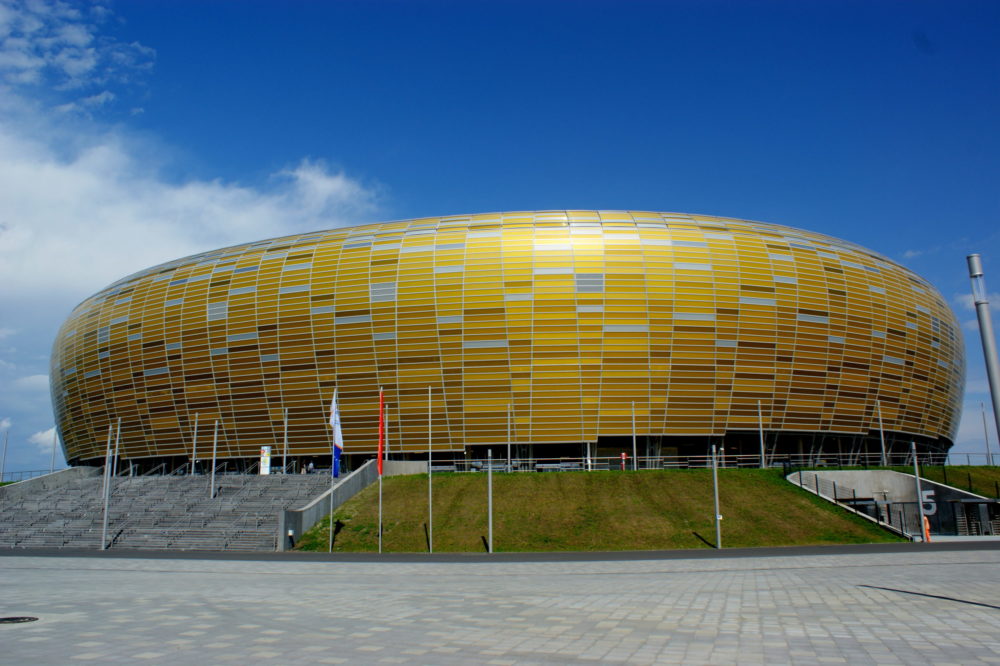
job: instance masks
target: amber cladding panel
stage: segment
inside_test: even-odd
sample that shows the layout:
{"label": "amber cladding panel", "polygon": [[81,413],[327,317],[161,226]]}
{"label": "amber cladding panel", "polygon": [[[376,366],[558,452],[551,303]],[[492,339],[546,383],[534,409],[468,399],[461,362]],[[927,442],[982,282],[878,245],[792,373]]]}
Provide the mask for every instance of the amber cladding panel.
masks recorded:
{"label": "amber cladding panel", "polygon": [[121,416],[123,458],[191,454],[195,414],[200,419],[199,450],[210,447],[212,422],[220,419],[219,455],[249,457],[280,441],[287,408],[291,454],[322,454],[329,451],[328,408],[335,386],[339,391],[347,452],[373,452],[377,442],[377,390],[385,389],[391,446],[427,450],[427,394],[431,390],[433,445],[436,452],[507,441],[508,405],[516,443],[592,442],[602,436],[631,434],[631,403],[635,404],[640,435],[714,435],[757,427],[757,403],[761,401],[765,428],[774,431],[865,434],[876,427],[878,399],[887,431],[951,441],[956,429],[964,370],[962,342],[954,316],[938,293],[923,279],[885,257],[842,240],[789,227],[731,219],[669,213],[561,210],[398,221],[291,236],[218,250],[168,263],[123,279],[78,305],[59,332],[53,355],[53,393],[60,433],[71,459],[102,457],[108,424]]}

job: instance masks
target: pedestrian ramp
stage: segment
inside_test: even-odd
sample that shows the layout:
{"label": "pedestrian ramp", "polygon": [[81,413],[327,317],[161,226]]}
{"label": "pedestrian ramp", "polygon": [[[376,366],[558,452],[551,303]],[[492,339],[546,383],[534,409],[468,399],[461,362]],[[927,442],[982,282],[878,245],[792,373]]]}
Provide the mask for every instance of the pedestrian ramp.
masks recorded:
{"label": "pedestrian ramp", "polygon": [[804,489],[874,522],[887,529],[912,540],[923,540],[929,532],[930,538],[950,536],[977,536],[990,537],[1000,535],[1000,500],[980,495],[913,475],[889,470],[831,470],[814,469],[794,471],[785,478]]}

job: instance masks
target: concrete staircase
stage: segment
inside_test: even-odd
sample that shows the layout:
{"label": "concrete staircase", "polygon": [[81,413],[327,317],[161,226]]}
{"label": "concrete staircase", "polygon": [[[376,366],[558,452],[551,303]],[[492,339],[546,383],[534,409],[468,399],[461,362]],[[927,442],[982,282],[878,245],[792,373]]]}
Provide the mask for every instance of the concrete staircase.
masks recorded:
{"label": "concrete staircase", "polygon": [[[216,498],[209,498],[209,476],[168,477],[114,478],[109,513],[108,541],[112,549],[160,549],[232,551],[274,551],[277,545],[278,512],[303,506],[330,487],[329,476],[317,475],[258,476],[228,475],[216,477]],[[103,516],[102,476],[70,480],[58,487],[42,488],[10,497],[0,494],[0,548],[100,548]]]}

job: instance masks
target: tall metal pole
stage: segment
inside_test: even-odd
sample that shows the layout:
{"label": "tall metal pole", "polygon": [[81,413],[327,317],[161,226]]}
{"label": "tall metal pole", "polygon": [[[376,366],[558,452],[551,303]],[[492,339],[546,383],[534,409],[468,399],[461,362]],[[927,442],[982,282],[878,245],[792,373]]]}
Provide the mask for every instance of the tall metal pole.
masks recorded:
{"label": "tall metal pole", "polygon": [[[112,458],[111,445],[112,426],[109,423],[108,443],[107,443],[105,463],[105,477],[103,505],[102,535],[101,546],[102,551],[107,549],[107,533],[109,518],[109,512],[110,494],[112,478],[111,469],[111,462]],[[119,429],[120,427],[120,417],[119,419]]]}
{"label": "tall metal pole", "polygon": [[493,553],[493,501],[492,478],[492,450],[488,449],[488,466],[487,470],[488,488],[488,552]]}
{"label": "tall metal pole", "polygon": [[881,450],[881,466],[885,467],[888,465],[887,458],[887,453],[885,443],[884,431],[882,413],[879,400],[876,400],[876,406],[878,418],[880,436]]}
{"label": "tall metal pole", "polygon": [[757,400],[759,430],[760,450],[760,468],[766,468],[765,451],[765,446],[763,428],[761,401]]}
{"label": "tall metal pole", "polygon": [[117,421],[114,452],[112,467],[112,472],[111,476],[113,477],[117,475],[119,455],[120,434],[121,430],[122,417],[119,417]]}
{"label": "tall metal pole", "polygon": [[721,532],[721,527],[720,523],[721,519],[719,503],[718,483],[717,466],[716,447],[713,443],[711,447],[712,470],[713,478],[714,510],[714,519],[716,539],[716,548],[722,549]]}
{"label": "tall metal pole", "polygon": [[109,421],[106,449],[106,453],[104,471],[102,490],[102,499],[106,494],[108,481],[108,477],[110,470],[110,466],[111,446],[114,427]]}
{"label": "tall metal pole", "polygon": [[508,473],[512,471],[511,449],[511,427],[512,411],[511,404],[507,404],[507,471]]}
{"label": "tall metal pole", "polygon": [[382,484],[382,474],[378,474],[379,490],[378,525],[378,552],[382,554],[383,542],[383,497],[382,493],[383,489]]}
{"label": "tall metal pole", "polygon": [[330,478],[331,482],[329,497],[329,514],[328,537],[328,552],[332,553],[334,526],[333,509],[334,491],[335,478],[331,472]]}
{"label": "tall metal pole", "polygon": [[384,425],[385,460],[388,460],[389,456],[389,449],[390,443],[389,439],[390,417],[390,405],[387,403],[385,404]]}
{"label": "tall metal pole", "polygon": [[[921,535],[924,535],[924,515],[923,500],[915,442],[911,441],[911,451],[912,455],[917,497],[917,505],[919,514],[918,531]],[[921,540],[925,541],[925,536],[922,536]]]}
{"label": "tall metal pole", "polygon": [[428,448],[428,465],[427,469],[428,477],[428,546],[429,552],[433,553],[433,497],[432,474],[432,405],[431,386],[428,386],[427,408]]}
{"label": "tall metal pole", "polygon": [[992,457],[989,444],[989,436],[984,404],[981,401],[981,409],[984,431],[984,437],[987,459],[986,466],[992,466]]}
{"label": "tall metal pole", "polygon": [[[288,433],[289,409],[286,407],[284,411],[283,432],[283,445],[282,468],[282,474],[286,474],[287,472]],[[333,461],[331,461],[331,466],[333,466]]]}
{"label": "tall metal pole", "polygon": [[211,471],[210,490],[209,499],[214,498],[215,490],[216,457],[217,453],[218,430],[219,426],[219,420],[217,419],[214,425],[213,439],[212,462]]}
{"label": "tall metal pole", "polygon": [[56,451],[59,444],[59,438],[58,433],[54,433],[53,437],[51,458],[50,459],[50,474],[54,472],[55,458]]}
{"label": "tall metal pole", "polygon": [[0,458],[0,482],[2,482],[5,474],[5,468],[6,458],[8,443],[9,429],[4,431],[4,438],[2,458]]}
{"label": "tall metal pole", "polygon": [[635,403],[633,400],[631,403],[632,437],[633,469],[635,472],[638,468],[637,453],[635,413]]}
{"label": "tall metal pole", "polygon": [[991,396],[995,422],[998,434],[1000,431],[1000,364],[990,314],[980,255],[971,253],[967,258],[974,299],[982,342],[983,350]]}
{"label": "tall metal pole", "polygon": [[[339,419],[339,407],[337,389],[335,387],[332,401],[330,418],[333,442],[331,450],[331,460],[329,502],[328,547],[328,552],[332,553],[335,526],[333,514],[333,509],[335,480],[340,472],[337,454]],[[287,474],[287,434],[288,410],[286,407],[284,416],[285,426],[285,447],[283,456],[282,475]],[[336,422],[334,420],[336,413]]]}
{"label": "tall metal pole", "polygon": [[193,431],[192,446],[191,473],[193,476],[196,472],[197,454],[197,445],[198,427],[199,413],[195,413],[195,418]]}

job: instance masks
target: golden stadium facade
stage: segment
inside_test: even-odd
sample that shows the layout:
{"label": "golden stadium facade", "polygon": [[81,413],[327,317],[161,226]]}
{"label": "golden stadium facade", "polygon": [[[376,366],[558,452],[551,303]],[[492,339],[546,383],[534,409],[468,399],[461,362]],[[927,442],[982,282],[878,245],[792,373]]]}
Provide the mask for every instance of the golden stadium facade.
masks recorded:
{"label": "golden stadium facade", "polygon": [[219,420],[218,457],[251,460],[267,444],[280,453],[286,429],[290,456],[330,455],[329,407],[337,387],[347,455],[376,451],[379,387],[385,387],[390,451],[426,453],[429,435],[434,452],[477,455],[513,440],[518,456],[577,456],[613,449],[618,438],[631,438],[633,414],[644,453],[704,453],[709,443],[725,444],[728,453],[757,450],[758,404],[769,445],[785,450],[879,446],[879,412],[891,446],[914,440],[926,450],[947,451],[957,427],[964,377],[963,346],[954,315],[931,284],[884,256],[842,240],[790,227],[702,215],[611,211],[555,211],[507,213],[405,220],[289,236],[206,252],[141,271],[81,302],[59,331],[52,358],[52,388],[58,428],[71,464],[94,464],[103,459],[109,423],[122,419],[121,458],[151,463],[209,456],[215,420]]}

